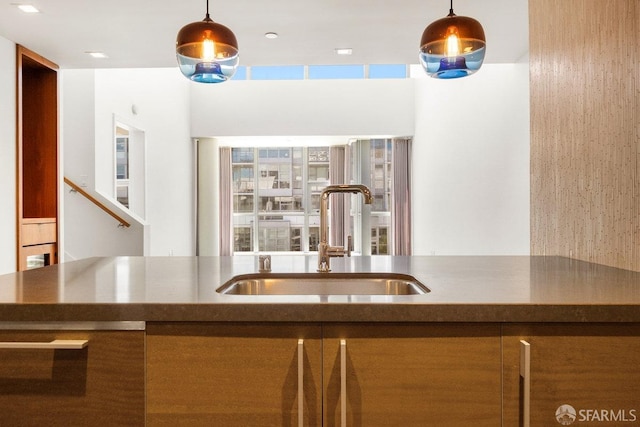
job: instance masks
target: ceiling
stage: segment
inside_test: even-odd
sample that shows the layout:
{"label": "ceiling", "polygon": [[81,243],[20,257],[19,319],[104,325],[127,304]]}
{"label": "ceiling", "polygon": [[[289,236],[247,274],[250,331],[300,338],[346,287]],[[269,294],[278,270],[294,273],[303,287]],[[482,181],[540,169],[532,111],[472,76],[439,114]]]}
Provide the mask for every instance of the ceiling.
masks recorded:
{"label": "ceiling", "polygon": [[[241,65],[384,64],[416,64],[419,41],[425,26],[449,13],[449,2],[444,0],[272,0],[268,2],[252,0],[210,0],[210,13],[213,20],[232,29],[238,39]],[[0,0],[0,36],[26,47],[65,68],[134,68],[175,66],[175,38],[182,25],[204,19],[207,0]],[[487,41],[486,63],[511,63],[526,60],[528,52],[528,0],[455,0],[454,7],[455,14],[474,17],[483,25]],[[17,8],[15,3],[34,4],[42,13],[28,15]],[[335,53],[335,48],[353,48],[352,56],[340,56]],[[88,51],[100,51],[108,55],[108,59],[96,59],[87,55]],[[273,40],[264,37],[265,32],[277,32],[279,37]]]}

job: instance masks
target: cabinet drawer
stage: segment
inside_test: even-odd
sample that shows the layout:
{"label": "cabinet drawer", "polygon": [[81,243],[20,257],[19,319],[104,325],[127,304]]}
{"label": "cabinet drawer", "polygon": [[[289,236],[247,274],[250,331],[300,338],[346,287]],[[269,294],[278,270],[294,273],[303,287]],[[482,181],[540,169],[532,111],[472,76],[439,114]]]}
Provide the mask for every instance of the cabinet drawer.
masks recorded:
{"label": "cabinet drawer", "polygon": [[44,223],[40,223],[22,224],[22,246],[28,246],[40,244],[53,243],[57,241],[56,234],[56,222],[48,222]]}
{"label": "cabinet drawer", "polygon": [[[296,324],[279,324],[156,323],[147,325],[147,426],[204,426],[242,427],[251,426],[270,427],[302,425],[306,427],[319,427],[322,423],[321,411],[322,397],[319,386],[322,382],[321,361],[321,329],[319,325]],[[301,400],[305,409],[299,411]]]}
{"label": "cabinet drawer", "polygon": [[637,396],[640,392],[640,324],[516,324],[503,326],[503,397],[503,426],[517,425],[521,419],[524,425],[535,427],[573,423],[586,426],[611,425],[637,425],[636,420],[640,414]]}
{"label": "cabinet drawer", "polygon": [[[0,337],[1,347],[11,347],[15,344],[16,348],[0,348],[0,426],[144,426],[144,331],[9,331],[1,330]],[[76,349],[30,348],[35,343],[50,343],[55,340],[88,340],[87,347]]]}

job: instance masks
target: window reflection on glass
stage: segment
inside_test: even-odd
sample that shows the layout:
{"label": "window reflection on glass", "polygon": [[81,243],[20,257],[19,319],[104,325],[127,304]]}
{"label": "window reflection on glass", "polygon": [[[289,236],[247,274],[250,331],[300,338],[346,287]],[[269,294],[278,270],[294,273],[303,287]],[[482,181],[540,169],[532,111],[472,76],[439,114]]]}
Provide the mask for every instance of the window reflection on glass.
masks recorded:
{"label": "window reflection on glass", "polygon": [[309,162],[329,162],[329,147],[309,147],[308,153],[309,152],[308,156]]}
{"label": "window reflection on glass", "polygon": [[371,255],[386,255],[390,253],[389,242],[389,232],[391,225],[389,215],[371,215]]}
{"label": "window reflection on glass", "polygon": [[[319,239],[319,213],[321,192],[329,184],[330,150],[328,146],[309,147],[264,147],[254,148],[242,147],[232,148],[233,192],[234,251],[239,252],[272,251],[290,251],[295,252],[316,251]],[[369,219],[371,227],[369,232],[363,231],[359,238],[367,244],[371,236],[371,254],[389,254],[391,250],[392,231],[391,222],[391,202],[393,158],[392,139],[387,138],[357,140],[351,144],[351,171],[361,170],[361,175],[348,177],[347,181],[362,183],[371,189],[374,199]],[[361,226],[361,220],[356,218],[358,213],[352,213],[348,229],[354,230]],[[368,163],[367,167],[357,167]]]}
{"label": "window reflection on glass", "polygon": [[317,251],[318,249],[318,245],[320,241],[320,237],[319,226],[313,226],[315,227],[310,226],[309,229],[309,250],[312,251]]}
{"label": "window reflection on glass", "polygon": [[308,192],[309,196],[309,209],[313,212],[318,212],[320,208],[320,197],[323,190],[327,185],[327,183],[316,184],[314,183],[310,183]]}
{"label": "window reflection on glass", "polygon": [[39,254],[35,255],[31,255],[27,256],[27,269],[33,269],[42,267],[50,265],[50,254]]}
{"label": "window reflection on glass", "polygon": [[392,139],[374,139],[370,141],[371,167],[370,188],[374,197],[374,202],[372,207],[372,211],[390,211],[391,195],[391,191]]}
{"label": "window reflection on glass", "polygon": [[259,200],[260,200],[258,209],[262,212],[268,212],[295,211],[302,212],[303,210],[302,195],[298,196],[272,196],[260,197]]}
{"label": "window reflection on glass", "polygon": [[127,208],[129,208],[129,194],[130,172],[130,135],[129,130],[123,126],[116,125],[115,148],[116,170],[115,183],[116,197],[117,201]]}
{"label": "window reflection on glass", "polygon": [[[242,147],[232,148],[233,209],[234,217],[234,252],[257,251],[286,251],[297,252],[317,250],[317,226],[309,231],[308,224],[310,216],[316,216],[319,208],[319,193],[328,185],[329,171],[329,146],[324,147],[268,147],[252,148]],[[312,186],[308,185],[309,180],[310,169],[315,182]]]}
{"label": "window reflection on glass", "polygon": [[291,251],[290,222],[283,220],[266,219],[261,219],[259,222],[259,231],[258,235],[259,251]]}
{"label": "window reflection on glass", "polygon": [[[362,240],[366,245],[370,237],[370,250],[372,255],[386,255],[392,252],[391,244],[393,229],[391,225],[391,219],[393,179],[393,138],[376,138],[374,139],[361,139],[354,142],[351,146],[351,169],[353,174],[352,179],[369,187],[374,198],[369,215],[370,229],[368,235],[362,235]],[[352,229],[362,227],[362,218],[356,216],[351,218],[353,222]]]}
{"label": "window reflection on glass", "polygon": [[129,208],[129,189],[128,185],[118,185],[116,189],[116,195],[117,201],[126,207]]}
{"label": "window reflection on glass", "polygon": [[234,192],[239,193],[252,193],[254,190],[254,178],[253,165],[234,165],[232,169],[234,188]]}
{"label": "window reflection on glass", "polygon": [[234,252],[248,252],[252,251],[252,227],[234,227]]}
{"label": "window reflection on glass", "polygon": [[254,208],[253,206],[254,196],[252,195],[242,195],[234,194],[233,198],[233,202],[234,212],[253,212]]}
{"label": "window reflection on glass", "polygon": [[253,163],[254,159],[254,148],[234,148],[232,151],[232,163]]}
{"label": "window reflection on glass", "polygon": [[129,179],[129,139],[127,135],[126,137],[116,137],[116,169],[117,179]]}

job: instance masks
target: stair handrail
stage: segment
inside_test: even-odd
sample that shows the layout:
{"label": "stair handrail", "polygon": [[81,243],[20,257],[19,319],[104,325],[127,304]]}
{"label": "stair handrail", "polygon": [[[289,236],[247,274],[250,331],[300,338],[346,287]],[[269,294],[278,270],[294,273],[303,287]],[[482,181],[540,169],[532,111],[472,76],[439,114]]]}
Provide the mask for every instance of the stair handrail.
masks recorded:
{"label": "stair handrail", "polygon": [[117,214],[87,192],[81,187],[66,177],[64,177],[64,182],[71,187],[72,191],[74,191],[82,195],[94,204],[100,208],[119,222],[119,227],[130,227],[130,223]]}

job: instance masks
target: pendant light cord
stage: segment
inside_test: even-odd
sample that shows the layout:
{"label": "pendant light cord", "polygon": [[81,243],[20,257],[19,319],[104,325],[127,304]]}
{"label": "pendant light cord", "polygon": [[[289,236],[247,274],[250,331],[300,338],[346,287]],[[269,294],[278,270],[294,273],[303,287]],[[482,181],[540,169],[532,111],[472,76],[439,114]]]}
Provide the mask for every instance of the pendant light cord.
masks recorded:
{"label": "pendant light cord", "polygon": [[450,0],[450,11],[448,16],[455,16],[454,12],[453,11],[453,0]]}
{"label": "pendant light cord", "polygon": [[206,16],[204,20],[205,21],[211,21],[210,15],[209,12],[209,0],[206,0]]}

